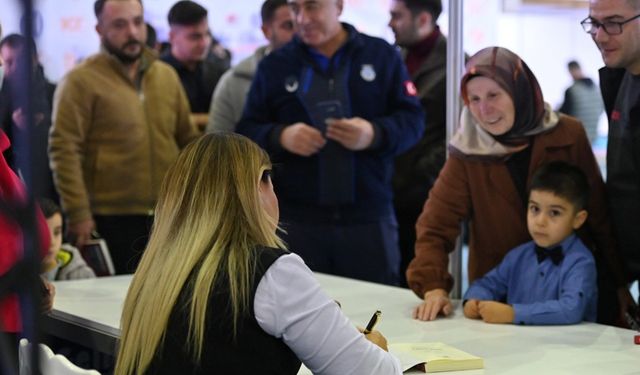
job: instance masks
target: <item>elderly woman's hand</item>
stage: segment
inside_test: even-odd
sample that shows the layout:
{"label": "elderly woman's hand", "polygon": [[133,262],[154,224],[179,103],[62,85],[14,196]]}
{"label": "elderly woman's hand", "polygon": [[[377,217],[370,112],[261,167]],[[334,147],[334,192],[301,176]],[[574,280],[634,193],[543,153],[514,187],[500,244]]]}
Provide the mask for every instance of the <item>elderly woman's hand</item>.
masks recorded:
{"label": "elderly woman's hand", "polygon": [[413,313],[414,319],[429,321],[435,320],[439,313],[440,314],[447,316],[453,311],[453,306],[450,300],[447,292],[443,289],[435,289],[425,293],[423,303],[416,307]]}

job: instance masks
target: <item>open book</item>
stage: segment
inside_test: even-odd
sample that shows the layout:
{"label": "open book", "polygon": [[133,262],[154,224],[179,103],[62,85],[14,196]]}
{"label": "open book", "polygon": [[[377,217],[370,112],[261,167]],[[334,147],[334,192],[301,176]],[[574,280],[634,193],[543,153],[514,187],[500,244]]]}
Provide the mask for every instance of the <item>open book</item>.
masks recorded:
{"label": "open book", "polygon": [[397,356],[401,362],[403,371],[411,369],[417,369],[429,373],[434,372],[479,369],[484,368],[483,359],[460,350],[443,343],[435,342],[437,343],[401,343],[389,345],[390,352]]}

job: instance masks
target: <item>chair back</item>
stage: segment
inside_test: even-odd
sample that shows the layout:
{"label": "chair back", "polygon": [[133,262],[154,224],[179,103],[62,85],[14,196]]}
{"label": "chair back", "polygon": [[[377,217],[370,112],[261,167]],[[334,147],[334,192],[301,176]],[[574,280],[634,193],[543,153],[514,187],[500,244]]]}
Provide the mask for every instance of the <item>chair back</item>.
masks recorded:
{"label": "chair back", "polygon": [[86,263],[93,269],[97,277],[107,276],[111,276],[115,274],[115,271],[108,247],[104,239],[100,238],[93,238],[88,240],[83,247],[79,249],[82,256]]}

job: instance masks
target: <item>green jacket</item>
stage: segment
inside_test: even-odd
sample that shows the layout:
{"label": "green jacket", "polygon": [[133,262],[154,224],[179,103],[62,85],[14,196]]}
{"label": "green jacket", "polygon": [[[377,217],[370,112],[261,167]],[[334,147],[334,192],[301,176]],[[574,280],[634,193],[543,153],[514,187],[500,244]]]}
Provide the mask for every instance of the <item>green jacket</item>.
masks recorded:
{"label": "green jacket", "polygon": [[50,135],[49,153],[56,187],[60,195],[62,206],[71,223],[89,219],[95,214],[106,215],[148,214],[152,213],[165,172],[184,146],[198,136],[198,131],[189,118],[190,108],[181,84],[174,70],[169,66],[157,60],[150,51],[144,50],[137,85],[129,78],[122,64],[114,57],[103,51],[88,58],[67,74],[59,84],[54,97],[53,124]]}

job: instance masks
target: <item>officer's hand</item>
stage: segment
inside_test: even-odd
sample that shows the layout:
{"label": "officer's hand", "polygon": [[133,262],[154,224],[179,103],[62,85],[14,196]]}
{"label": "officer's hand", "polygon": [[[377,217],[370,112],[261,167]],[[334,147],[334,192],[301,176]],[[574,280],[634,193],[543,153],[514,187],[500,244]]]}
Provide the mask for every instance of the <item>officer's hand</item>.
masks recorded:
{"label": "officer's hand", "polygon": [[354,151],[363,150],[370,146],[374,138],[374,130],[373,126],[370,122],[359,117],[352,117],[354,118],[328,119],[327,122],[327,130],[326,134],[327,138],[337,141],[346,148]]}
{"label": "officer's hand", "polygon": [[319,130],[304,123],[296,123],[286,127],[281,134],[280,138],[280,142],[283,148],[292,153],[303,156],[310,156],[318,152],[325,145],[326,141]]}

